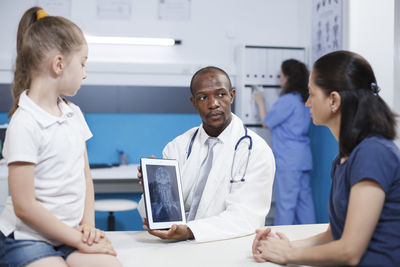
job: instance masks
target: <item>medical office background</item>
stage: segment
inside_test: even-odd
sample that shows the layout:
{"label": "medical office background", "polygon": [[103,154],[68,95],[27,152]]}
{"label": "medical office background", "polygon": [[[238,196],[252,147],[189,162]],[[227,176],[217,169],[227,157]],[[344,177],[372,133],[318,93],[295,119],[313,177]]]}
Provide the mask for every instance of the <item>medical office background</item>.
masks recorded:
{"label": "medical office background", "polygon": [[[311,67],[313,8],[317,2],[328,5],[337,0],[188,0],[184,1],[140,0],[119,1],[130,8],[118,15],[112,10],[100,10],[101,6],[115,7],[118,1],[106,0],[0,0],[0,124],[8,123],[7,110],[11,103],[5,92],[10,90],[16,53],[15,42],[18,21],[25,10],[34,5],[40,5],[49,11],[53,10],[75,22],[86,34],[104,36],[147,37],[165,37],[179,40],[181,44],[167,47],[152,46],[89,44],[89,59],[86,67],[88,76],[78,94],[77,103],[84,112],[88,124],[94,135],[87,145],[90,164],[108,164],[119,163],[118,150],[127,153],[129,164],[138,164],[140,158],[152,155],[160,158],[163,147],[176,136],[193,127],[199,125],[201,121],[189,101],[190,93],[188,87],[192,74],[200,68],[211,64],[226,69],[238,91],[241,72],[238,62],[238,51],[246,46],[291,47],[304,48],[306,64]],[[392,109],[400,114],[400,68],[400,3],[396,0],[343,0],[342,27],[343,48],[359,53],[368,59],[376,72],[378,83],[382,90],[380,94]],[[318,223],[328,222],[328,204],[331,161],[337,152],[337,143],[326,127],[311,126],[310,133],[314,167],[311,181]],[[141,230],[140,219],[136,211],[116,214],[118,230]],[[96,199],[109,197],[138,199],[139,194],[126,193],[122,194],[96,194]],[[96,212],[96,223],[105,227],[107,215]],[[182,4],[181,9],[161,10],[163,4]],[[6,182],[2,181],[1,186],[6,186]]]}

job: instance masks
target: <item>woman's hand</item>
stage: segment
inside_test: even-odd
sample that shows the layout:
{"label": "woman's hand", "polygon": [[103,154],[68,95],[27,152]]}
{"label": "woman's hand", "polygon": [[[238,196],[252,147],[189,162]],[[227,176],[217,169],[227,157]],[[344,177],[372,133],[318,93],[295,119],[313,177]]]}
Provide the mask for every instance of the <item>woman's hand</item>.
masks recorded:
{"label": "woman's hand", "polygon": [[253,252],[254,259],[258,262],[270,261],[279,264],[288,264],[288,255],[290,255],[291,248],[289,239],[285,235],[281,233],[276,233],[276,235],[270,235],[265,239],[259,241],[255,249],[256,253]]}
{"label": "woman's hand", "polygon": [[94,226],[86,224],[82,224],[77,227],[77,230],[82,233],[82,242],[85,243],[90,246],[94,243],[99,243],[100,239],[104,238],[106,236],[105,235],[104,231],[101,230],[94,227]]}

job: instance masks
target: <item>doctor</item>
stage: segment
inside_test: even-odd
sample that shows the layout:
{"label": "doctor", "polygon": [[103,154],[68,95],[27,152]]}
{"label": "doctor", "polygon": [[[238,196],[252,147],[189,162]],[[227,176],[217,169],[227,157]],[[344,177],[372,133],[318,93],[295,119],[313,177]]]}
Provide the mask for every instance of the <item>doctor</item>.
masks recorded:
{"label": "doctor", "polygon": [[[193,239],[200,242],[218,240],[242,236],[253,233],[255,228],[263,226],[270,207],[275,166],[274,158],[271,150],[264,140],[252,131],[246,128],[241,120],[231,112],[231,105],[234,99],[235,91],[226,72],[216,67],[206,67],[196,72],[192,78],[190,88],[192,95],[190,99],[194,107],[202,119],[202,124],[198,127],[193,128],[168,143],[163,152],[164,158],[177,159],[180,167],[185,209],[188,220],[187,225],[174,225],[168,230],[151,230],[144,224],[144,228],[154,235],[164,239],[184,240]],[[145,216],[143,197],[139,204],[140,215]],[[239,141],[246,134],[246,130],[248,136]],[[138,177],[141,177],[140,167]],[[235,153],[235,147],[238,143],[237,149]],[[199,189],[204,184],[203,190]]]}

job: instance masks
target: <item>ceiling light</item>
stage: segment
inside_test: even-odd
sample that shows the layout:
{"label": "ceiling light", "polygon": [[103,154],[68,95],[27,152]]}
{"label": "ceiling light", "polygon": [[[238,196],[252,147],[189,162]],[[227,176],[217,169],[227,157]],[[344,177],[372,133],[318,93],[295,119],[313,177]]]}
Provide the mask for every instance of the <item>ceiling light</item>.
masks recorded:
{"label": "ceiling light", "polygon": [[133,45],[144,45],[167,46],[172,46],[181,44],[181,40],[177,40],[170,38],[152,38],[130,37],[115,37],[101,36],[97,36],[85,35],[85,37],[88,43],[93,44],[110,44]]}

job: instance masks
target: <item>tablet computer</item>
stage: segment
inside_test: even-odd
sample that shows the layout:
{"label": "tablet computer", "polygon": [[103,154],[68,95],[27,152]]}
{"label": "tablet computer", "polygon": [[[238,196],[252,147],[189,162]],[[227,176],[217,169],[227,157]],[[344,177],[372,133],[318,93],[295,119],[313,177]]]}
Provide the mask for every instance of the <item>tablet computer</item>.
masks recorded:
{"label": "tablet computer", "polygon": [[141,158],[142,179],[145,206],[149,228],[152,229],[169,229],[174,224],[186,224],[184,205],[179,168],[177,160],[146,158]]}

